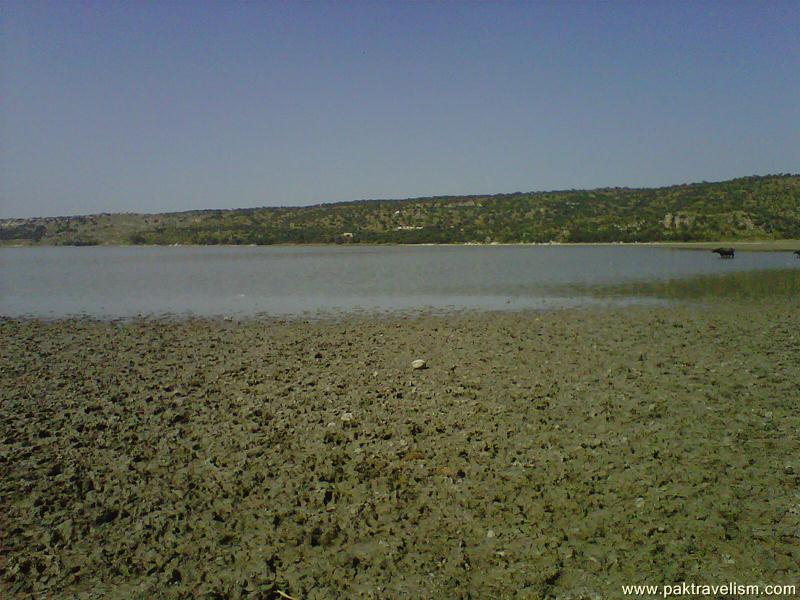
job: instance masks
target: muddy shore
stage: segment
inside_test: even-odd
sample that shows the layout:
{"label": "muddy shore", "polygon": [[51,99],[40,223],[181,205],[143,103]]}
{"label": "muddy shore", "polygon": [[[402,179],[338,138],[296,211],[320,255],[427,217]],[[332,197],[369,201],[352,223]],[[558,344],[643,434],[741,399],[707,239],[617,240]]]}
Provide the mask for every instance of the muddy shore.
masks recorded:
{"label": "muddy shore", "polygon": [[[800,310],[795,299],[756,303],[728,302],[705,306],[351,319],[323,322],[183,320],[179,321],[0,320],[0,590],[10,597],[221,598],[275,598],[280,591],[295,598],[620,598],[623,583],[800,583]],[[427,359],[428,369],[411,370],[415,358]]]}

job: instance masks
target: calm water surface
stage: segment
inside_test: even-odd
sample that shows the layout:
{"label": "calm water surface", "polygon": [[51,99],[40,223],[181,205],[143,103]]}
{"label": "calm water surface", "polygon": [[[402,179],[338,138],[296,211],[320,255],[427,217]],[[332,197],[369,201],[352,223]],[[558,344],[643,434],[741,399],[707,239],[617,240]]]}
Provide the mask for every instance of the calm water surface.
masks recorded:
{"label": "calm water surface", "polygon": [[[403,247],[350,246],[342,247],[59,247],[0,249],[0,315],[58,317],[83,314],[102,318],[143,315],[257,315],[296,316],[311,313],[429,309],[511,309],[565,307],[610,302],[651,302],[660,297],[675,298],[675,281],[700,281],[722,277],[734,282],[716,288],[727,289],[753,285],[761,277],[795,277],[800,271],[800,260],[790,253],[739,253],[734,260],[721,260],[710,252],[627,246],[547,246]],[[657,292],[669,288],[673,295]]]}

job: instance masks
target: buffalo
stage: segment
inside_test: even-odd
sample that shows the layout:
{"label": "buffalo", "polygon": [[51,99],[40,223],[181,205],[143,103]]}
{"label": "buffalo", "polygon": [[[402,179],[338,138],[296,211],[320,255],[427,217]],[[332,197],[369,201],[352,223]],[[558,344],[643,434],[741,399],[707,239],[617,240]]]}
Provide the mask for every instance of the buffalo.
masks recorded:
{"label": "buffalo", "polygon": [[723,247],[712,250],[713,253],[717,253],[720,258],[730,258],[730,259],[734,258],[735,252],[735,248],[721,248]]}

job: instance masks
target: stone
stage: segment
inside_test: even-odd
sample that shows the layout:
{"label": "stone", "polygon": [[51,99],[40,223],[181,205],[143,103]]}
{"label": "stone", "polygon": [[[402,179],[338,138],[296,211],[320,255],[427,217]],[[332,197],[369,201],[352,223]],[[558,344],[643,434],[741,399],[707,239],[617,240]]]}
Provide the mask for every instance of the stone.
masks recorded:
{"label": "stone", "polygon": [[68,542],[71,540],[73,533],[73,519],[67,519],[57,526],[56,529],[61,538],[64,542]]}
{"label": "stone", "polygon": [[427,368],[427,364],[425,360],[421,359],[415,359],[411,364],[412,368],[415,370],[419,370]]}

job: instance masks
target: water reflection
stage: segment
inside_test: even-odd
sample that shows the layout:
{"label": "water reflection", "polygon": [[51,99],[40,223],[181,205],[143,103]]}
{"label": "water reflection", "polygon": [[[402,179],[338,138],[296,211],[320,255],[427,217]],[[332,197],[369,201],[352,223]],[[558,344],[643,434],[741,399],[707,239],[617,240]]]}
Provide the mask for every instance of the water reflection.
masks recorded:
{"label": "water reflection", "polygon": [[764,253],[744,252],[734,260],[721,260],[711,253],[650,247],[610,246],[363,247],[175,247],[0,248],[0,315],[54,317],[85,315],[102,318],[147,315],[251,316],[255,315],[298,316],[310,313],[345,313],[357,311],[469,310],[541,310],[582,306],[624,305],[727,296],[758,298],[770,295],[796,295],[800,286],[800,260],[786,252]]}

